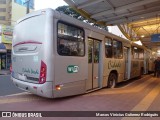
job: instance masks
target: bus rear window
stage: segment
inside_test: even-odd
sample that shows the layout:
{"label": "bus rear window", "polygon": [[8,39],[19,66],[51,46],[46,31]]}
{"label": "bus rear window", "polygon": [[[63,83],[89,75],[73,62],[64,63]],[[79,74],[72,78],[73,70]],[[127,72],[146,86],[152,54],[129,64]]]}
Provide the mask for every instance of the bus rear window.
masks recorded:
{"label": "bus rear window", "polygon": [[45,34],[42,33],[46,30],[45,29],[46,17],[44,15],[41,15],[37,16],[33,16],[26,19],[25,19],[19,23],[15,26],[14,30],[13,39],[14,37],[13,42],[14,44],[27,41],[42,42],[45,40]]}
{"label": "bus rear window", "polygon": [[58,22],[58,35],[57,50],[59,55],[66,56],[84,56],[85,52],[83,51],[85,51],[84,48],[85,50],[84,43],[84,30],[78,27],[77,27],[67,24],[60,22]]}

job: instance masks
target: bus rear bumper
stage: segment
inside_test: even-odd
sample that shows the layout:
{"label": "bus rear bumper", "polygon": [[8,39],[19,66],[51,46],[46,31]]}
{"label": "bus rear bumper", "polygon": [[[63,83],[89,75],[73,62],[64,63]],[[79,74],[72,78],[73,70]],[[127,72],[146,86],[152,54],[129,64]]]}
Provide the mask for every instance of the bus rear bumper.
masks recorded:
{"label": "bus rear bumper", "polygon": [[40,96],[49,98],[53,98],[53,87],[52,82],[47,82],[43,84],[39,84],[31,83],[19,80],[15,78],[11,77],[12,81],[13,81],[14,85],[20,89],[24,90],[25,91],[30,92],[32,93]]}
{"label": "bus rear bumper", "polygon": [[84,94],[86,91],[86,83],[85,85],[86,81],[84,80],[78,80],[80,81],[76,81],[63,84],[60,90],[58,90],[54,89],[53,94],[55,99],[56,98],[63,97],[76,95],[80,94]]}

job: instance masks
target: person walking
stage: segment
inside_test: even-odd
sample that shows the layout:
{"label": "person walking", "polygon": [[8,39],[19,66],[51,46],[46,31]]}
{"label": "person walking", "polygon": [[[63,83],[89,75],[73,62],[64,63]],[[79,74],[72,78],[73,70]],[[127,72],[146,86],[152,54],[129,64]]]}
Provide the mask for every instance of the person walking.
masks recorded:
{"label": "person walking", "polygon": [[157,69],[158,57],[157,58],[154,62],[154,77],[158,76],[157,75]]}
{"label": "person walking", "polygon": [[160,57],[158,57],[156,65],[156,77],[159,77],[160,75]]}
{"label": "person walking", "polygon": [[155,66],[154,71],[154,76],[157,77],[159,76],[160,68],[160,57],[156,57],[158,58],[154,61]]}

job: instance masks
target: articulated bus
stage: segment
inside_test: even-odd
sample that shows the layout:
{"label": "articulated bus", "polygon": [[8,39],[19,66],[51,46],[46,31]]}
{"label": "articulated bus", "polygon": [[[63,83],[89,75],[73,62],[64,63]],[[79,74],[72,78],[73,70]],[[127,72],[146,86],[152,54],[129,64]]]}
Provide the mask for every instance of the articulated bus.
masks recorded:
{"label": "articulated bus", "polygon": [[147,74],[149,70],[150,58],[151,51],[142,46],[135,44],[130,41],[117,36],[105,31],[89,25],[80,21],[58,12],[51,9],[44,9],[28,14],[24,17],[18,21],[14,29],[13,41],[12,48],[12,80],[15,85],[19,88],[37,95],[49,98],[54,98],[74,95],[87,93],[105,87],[114,88],[117,83],[141,76],[143,74]]}

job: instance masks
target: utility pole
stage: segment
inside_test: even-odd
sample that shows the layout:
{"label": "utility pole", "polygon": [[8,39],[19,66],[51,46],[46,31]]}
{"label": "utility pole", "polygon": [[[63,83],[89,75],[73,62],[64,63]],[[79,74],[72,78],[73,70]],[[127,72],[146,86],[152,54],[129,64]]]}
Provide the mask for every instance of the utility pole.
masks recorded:
{"label": "utility pole", "polygon": [[23,4],[27,4],[26,13],[27,15],[29,12],[29,10],[30,0],[27,1]]}

